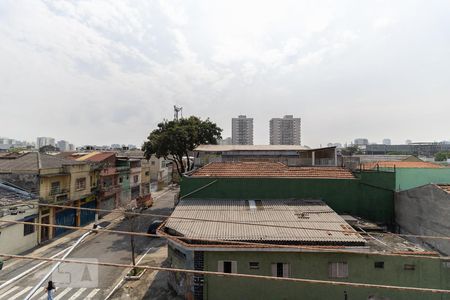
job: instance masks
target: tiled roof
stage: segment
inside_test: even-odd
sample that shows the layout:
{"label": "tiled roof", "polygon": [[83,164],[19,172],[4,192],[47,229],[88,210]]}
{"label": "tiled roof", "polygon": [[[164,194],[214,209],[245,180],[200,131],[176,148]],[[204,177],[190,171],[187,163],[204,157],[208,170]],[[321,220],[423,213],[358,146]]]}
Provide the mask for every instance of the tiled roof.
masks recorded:
{"label": "tiled roof", "polygon": [[0,157],[0,171],[37,171],[39,168],[39,161],[42,169],[49,168],[56,168],[61,167],[64,165],[69,165],[80,164],[82,163],[46,154],[35,152],[29,152],[14,158]]}
{"label": "tiled roof", "polygon": [[437,186],[446,192],[450,194],[450,184],[440,184]]}
{"label": "tiled roof", "polygon": [[293,178],[322,178],[345,179],[352,179],[356,177],[347,169],[336,167],[293,167],[287,166],[281,163],[273,162],[213,162],[195,171],[190,175],[193,177],[268,177]]}
{"label": "tiled roof", "polygon": [[376,169],[378,165],[380,169],[381,168],[432,168],[443,168],[443,167],[437,164],[432,163],[428,162],[420,162],[398,161],[399,162],[391,161],[379,161],[377,162],[372,162],[363,164],[363,169],[369,170],[374,169]]}
{"label": "tiled roof", "polygon": [[116,153],[114,152],[93,152],[86,154],[86,155],[76,159],[78,161],[79,161],[100,162],[106,159],[116,155]]}
{"label": "tiled roof", "polygon": [[[365,241],[362,237],[325,203],[319,200],[253,200],[203,200],[182,200],[176,207],[174,211],[165,224],[168,233],[192,238],[234,241],[287,242],[302,244],[327,245],[364,245]],[[340,231],[350,231],[344,233]]]}
{"label": "tiled roof", "polygon": [[3,206],[13,204],[19,201],[24,201],[32,199],[36,199],[37,197],[29,192],[26,191],[10,184],[9,183],[0,181],[0,206]]}

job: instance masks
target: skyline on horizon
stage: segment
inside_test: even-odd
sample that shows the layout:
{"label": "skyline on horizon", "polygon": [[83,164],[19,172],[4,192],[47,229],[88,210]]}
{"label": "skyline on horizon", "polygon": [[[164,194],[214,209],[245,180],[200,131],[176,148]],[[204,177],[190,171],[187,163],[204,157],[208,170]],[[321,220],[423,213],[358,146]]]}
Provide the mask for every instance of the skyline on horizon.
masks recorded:
{"label": "skyline on horizon", "polygon": [[313,147],[333,142],[345,143],[362,136],[377,142],[388,136],[395,143],[403,143],[407,138],[415,141],[450,140],[448,114],[450,107],[450,55],[450,20],[446,14],[450,9],[450,2],[426,2],[414,0],[363,2],[346,1],[337,3],[326,1],[220,1],[94,1],[42,1],[6,0],[0,2],[0,89],[0,104],[4,113],[0,121],[1,135],[34,141],[37,136],[63,137],[76,145],[121,143],[140,145],[161,120],[173,118],[173,104],[184,107],[184,114],[210,118],[224,129],[223,137],[231,136],[231,118],[243,114],[254,117],[254,144],[269,144],[269,118],[291,114],[302,118],[302,143]]}

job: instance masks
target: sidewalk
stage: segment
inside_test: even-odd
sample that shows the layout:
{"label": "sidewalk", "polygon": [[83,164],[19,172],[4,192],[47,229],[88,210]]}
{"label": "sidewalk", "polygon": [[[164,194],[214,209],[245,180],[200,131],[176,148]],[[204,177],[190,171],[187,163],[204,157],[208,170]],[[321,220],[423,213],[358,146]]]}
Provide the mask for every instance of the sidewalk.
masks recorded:
{"label": "sidewalk", "polygon": [[[87,229],[92,229],[94,222],[93,222],[79,228],[84,228],[85,230],[73,230],[69,233],[66,234],[61,237],[53,239],[46,243],[38,246],[35,248],[25,252],[26,255],[37,256],[50,256],[56,253],[66,247],[69,247],[73,241],[74,241],[86,232]],[[103,218],[99,219],[98,223],[109,222],[108,226],[103,227],[107,229],[114,226],[123,220],[123,217],[122,213],[116,212],[106,214]],[[4,259],[4,263],[3,270],[8,269],[24,261],[19,259]],[[154,192],[152,194],[153,200],[155,201],[164,194],[171,190],[168,186],[160,191]],[[95,236],[88,236],[83,242],[83,243],[93,238]]]}

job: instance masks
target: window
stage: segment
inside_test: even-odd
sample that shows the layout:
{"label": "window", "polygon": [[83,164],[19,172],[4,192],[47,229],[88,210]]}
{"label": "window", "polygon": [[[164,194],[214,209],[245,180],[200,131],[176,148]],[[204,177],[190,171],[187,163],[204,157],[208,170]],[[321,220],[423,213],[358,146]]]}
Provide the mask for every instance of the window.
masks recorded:
{"label": "window", "polygon": [[133,178],[134,183],[137,183],[139,180],[139,175],[134,175]]}
{"label": "window", "polygon": [[151,164],[153,167],[155,165],[155,161],[152,161]]}
{"label": "window", "polygon": [[235,261],[218,261],[218,272],[229,273],[237,273],[237,262]]}
{"label": "window", "polygon": [[332,278],[348,278],[348,266],[347,262],[330,262],[329,265],[329,277]]}
{"label": "window", "polygon": [[374,268],[379,268],[383,269],[384,267],[384,262],[382,261],[377,261],[379,262],[374,262]]}
{"label": "window", "polygon": [[53,195],[60,193],[60,182],[58,181],[54,182],[52,182],[51,185],[51,189],[50,194]]}
{"label": "window", "polygon": [[[24,230],[23,235],[25,236],[31,234],[35,232],[35,226],[31,224],[24,224]],[[34,218],[31,218],[24,220],[24,222],[28,222],[33,223],[35,222],[35,220]]]}
{"label": "window", "polygon": [[415,265],[413,264],[404,264],[404,270],[415,270]]}
{"label": "window", "polygon": [[146,171],[145,174],[145,176],[149,176],[150,172],[148,171]]}
{"label": "window", "polygon": [[78,178],[76,179],[75,188],[77,190],[84,190],[86,187],[86,178],[84,177],[82,178]]}
{"label": "window", "polygon": [[259,262],[249,262],[249,269],[254,270],[258,270],[259,268]]}
{"label": "window", "polygon": [[123,177],[120,177],[119,179],[119,183],[122,183],[123,181]]}
{"label": "window", "polygon": [[274,263],[271,265],[272,275],[272,276],[277,277],[289,277],[290,273],[289,275],[290,269],[289,264],[285,263]]}

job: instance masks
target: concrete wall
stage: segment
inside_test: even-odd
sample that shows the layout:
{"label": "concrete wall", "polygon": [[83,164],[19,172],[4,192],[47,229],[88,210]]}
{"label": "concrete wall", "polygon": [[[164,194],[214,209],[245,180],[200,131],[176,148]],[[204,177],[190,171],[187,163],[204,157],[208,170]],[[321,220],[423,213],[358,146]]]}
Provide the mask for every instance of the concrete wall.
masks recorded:
{"label": "concrete wall", "polygon": [[[14,254],[18,254],[28,250],[38,245],[38,228],[35,228],[35,232],[24,236],[24,224],[12,224],[8,225],[5,223],[0,223],[0,252],[3,253]],[[36,208],[20,207],[22,209],[26,209],[25,213],[14,215],[6,215],[0,218],[3,220],[22,220],[28,216],[37,215],[38,213],[37,205]],[[36,217],[34,222],[38,222],[38,218]]]}
{"label": "concrete wall", "polygon": [[[449,220],[450,212],[450,195],[434,185],[426,185],[424,186],[415,188],[397,193],[395,201],[395,220],[401,232],[419,235],[450,236],[450,224]],[[419,240],[430,245],[446,255],[450,255],[450,241],[446,240],[428,239],[421,239]]]}
{"label": "concrete wall", "polygon": [[[417,287],[449,289],[450,269],[446,268],[440,260],[424,258],[407,258],[387,256],[374,256],[332,253],[288,253],[266,252],[205,252],[205,270],[218,271],[217,267],[218,261],[223,260],[237,261],[237,272],[240,273],[271,276],[271,264],[280,262],[290,264],[290,277],[368,283]],[[308,300],[341,299],[358,300],[367,299],[371,296],[377,296],[381,299],[400,300],[435,300],[450,299],[450,297],[437,294],[414,292],[400,292],[383,289],[360,288],[284,282],[254,279],[231,278],[215,276],[207,276],[205,280],[204,299],[285,299]],[[328,262],[348,262],[349,278],[341,279],[329,279],[328,274]],[[249,262],[259,262],[260,270],[249,270]],[[384,261],[384,269],[374,268],[374,261]],[[404,264],[415,264],[415,270],[404,270]],[[345,298],[345,291],[348,298]]]}

